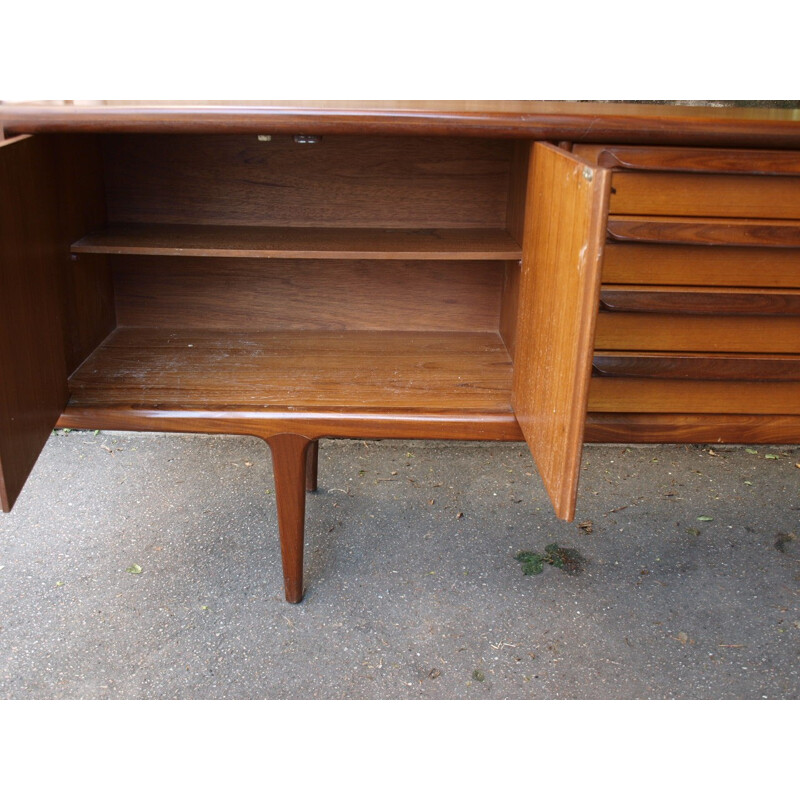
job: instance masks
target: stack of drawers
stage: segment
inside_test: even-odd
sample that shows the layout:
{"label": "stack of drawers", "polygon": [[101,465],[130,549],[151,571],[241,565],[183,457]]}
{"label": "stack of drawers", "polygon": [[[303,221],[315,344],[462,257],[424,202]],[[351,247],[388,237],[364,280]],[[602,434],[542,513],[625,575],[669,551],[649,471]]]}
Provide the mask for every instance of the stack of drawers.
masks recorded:
{"label": "stack of drawers", "polygon": [[[613,171],[589,407],[591,414],[754,415],[800,415],[800,152],[639,147],[574,146],[574,153]],[[717,441],[743,440],[735,425],[725,434],[726,419],[719,417]]]}

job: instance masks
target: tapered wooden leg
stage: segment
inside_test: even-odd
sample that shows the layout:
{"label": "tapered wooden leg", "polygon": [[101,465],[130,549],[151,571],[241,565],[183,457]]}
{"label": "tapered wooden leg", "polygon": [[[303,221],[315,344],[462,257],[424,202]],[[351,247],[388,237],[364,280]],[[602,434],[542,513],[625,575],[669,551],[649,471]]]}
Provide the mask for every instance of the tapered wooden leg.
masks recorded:
{"label": "tapered wooden leg", "polygon": [[291,603],[299,603],[303,596],[303,561],[305,494],[309,445],[312,441],[303,436],[285,433],[272,436],[266,440],[271,449],[276,493],[277,510],[286,600]]}
{"label": "tapered wooden leg", "polygon": [[310,442],[307,451],[306,484],[306,492],[313,492],[317,490],[318,484],[318,457],[319,445],[317,440]]}

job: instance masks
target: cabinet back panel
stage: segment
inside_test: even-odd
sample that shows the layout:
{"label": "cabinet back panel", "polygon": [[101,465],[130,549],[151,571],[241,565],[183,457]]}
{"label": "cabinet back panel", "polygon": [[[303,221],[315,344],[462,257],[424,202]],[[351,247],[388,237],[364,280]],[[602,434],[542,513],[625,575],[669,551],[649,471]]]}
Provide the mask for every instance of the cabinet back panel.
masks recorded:
{"label": "cabinet back panel", "polygon": [[112,135],[103,137],[109,222],[157,223],[431,228],[440,227],[506,227],[509,175],[514,146],[511,141],[457,138],[325,136],[316,144],[296,144],[292,136],[275,136],[263,143],[255,136]]}
{"label": "cabinet back panel", "polygon": [[212,258],[112,257],[118,324],[122,326],[254,330],[361,330],[497,331],[504,270],[503,262],[393,262],[377,261],[216,259]]}

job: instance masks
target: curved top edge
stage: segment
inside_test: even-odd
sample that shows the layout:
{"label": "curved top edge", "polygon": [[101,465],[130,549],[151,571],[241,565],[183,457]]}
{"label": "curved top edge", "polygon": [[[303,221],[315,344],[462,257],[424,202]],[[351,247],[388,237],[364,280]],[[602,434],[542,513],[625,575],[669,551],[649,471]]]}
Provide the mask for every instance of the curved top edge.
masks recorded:
{"label": "curved top edge", "polygon": [[91,132],[102,133],[341,133],[486,136],[510,138],[567,139],[574,142],[688,144],[789,147],[800,146],[800,109],[721,107],[588,102],[530,101],[246,101],[231,103],[124,103],[99,101],[86,104],[66,105],[51,103],[0,105],[0,125],[7,134]]}

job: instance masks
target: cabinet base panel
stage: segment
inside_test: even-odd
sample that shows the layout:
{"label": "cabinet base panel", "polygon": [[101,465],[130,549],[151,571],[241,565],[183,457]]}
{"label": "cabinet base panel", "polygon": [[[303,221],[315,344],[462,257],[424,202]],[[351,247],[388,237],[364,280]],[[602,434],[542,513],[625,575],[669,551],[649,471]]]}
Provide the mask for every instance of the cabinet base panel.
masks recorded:
{"label": "cabinet base panel", "polygon": [[[157,408],[101,408],[69,404],[58,420],[57,427],[94,430],[99,429],[146,432],[251,435],[264,438],[281,433],[291,432],[316,440],[323,438],[386,439],[413,439],[522,442],[524,438],[513,414],[458,415],[411,412],[387,413],[327,411],[267,411],[242,408],[237,409],[197,410]],[[800,444],[800,415],[727,415],[617,414],[588,414],[584,436],[585,443]]]}
{"label": "cabinet base panel", "polygon": [[493,441],[521,441],[523,437],[513,413],[473,414],[393,411],[389,413],[365,411],[329,411],[317,409],[310,411],[267,411],[242,407],[209,410],[123,407],[106,408],[69,404],[58,421],[57,427],[77,429],[95,429],[171,433],[196,433],[250,435],[265,438],[282,433],[294,433],[311,439],[336,438],[381,439],[385,438]]}

